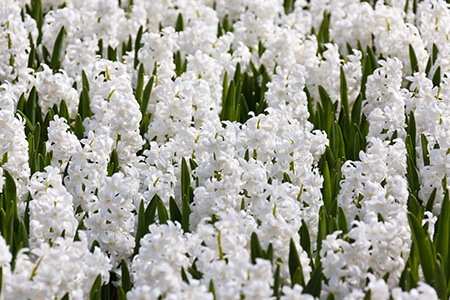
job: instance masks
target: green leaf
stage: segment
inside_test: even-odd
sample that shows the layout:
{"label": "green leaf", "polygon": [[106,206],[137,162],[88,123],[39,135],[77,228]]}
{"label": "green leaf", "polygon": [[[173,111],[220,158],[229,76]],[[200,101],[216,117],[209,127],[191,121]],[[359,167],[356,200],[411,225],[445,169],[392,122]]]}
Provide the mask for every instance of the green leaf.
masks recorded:
{"label": "green leaf", "polygon": [[129,270],[127,266],[127,264],[124,259],[122,259],[121,264],[121,270],[122,284],[123,290],[125,293],[131,290],[132,288],[131,280]]}
{"label": "green leaf", "polygon": [[345,235],[348,231],[348,227],[346,217],[344,211],[340,205],[338,208],[338,215],[337,220],[338,224],[338,229],[342,231]]}
{"label": "green leaf", "polygon": [[155,220],[155,219],[157,207],[157,203],[162,201],[158,195],[156,193],[154,196],[147,207],[145,211],[144,219],[146,223],[145,227],[147,231],[148,230],[148,226],[156,221]]}
{"label": "green leaf", "polygon": [[222,105],[226,100],[228,93],[229,86],[228,79],[228,74],[229,73],[225,72],[224,77],[222,83]]}
{"label": "green leaf", "polygon": [[[13,246],[14,236],[15,235],[14,228],[16,218],[14,218],[14,210],[18,210],[14,207],[14,201],[10,200],[8,204],[5,216],[6,234],[4,234],[5,239],[8,245]],[[12,249],[11,253],[15,253],[16,252]]]}
{"label": "green leaf", "polygon": [[429,211],[431,212],[433,209],[435,199],[437,191],[437,188],[434,188],[428,200],[426,205],[426,209],[424,210]]}
{"label": "green leaf", "polygon": [[157,207],[159,202],[161,202],[161,198],[157,195],[155,195],[150,202],[144,212],[144,201],[141,201],[139,207],[138,218],[138,222],[136,230],[136,234],[134,252],[135,256],[139,251],[140,245],[140,241],[143,236],[149,232],[148,225],[155,223],[155,219]]}
{"label": "green leaf", "polygon": [[327,92],[323,87],[324,86],[319,85],[318,88],[319,93],[321,101],[321,104],[323,108],[323,111],[321,119],[323,122],[321,129],[325,130],[330,137],[331,135],[331,129],[336,119],[335,116],[335,112],[332,100]]}
{"label": "green leaf", "polygon": [[319,298],[320,296],[321,289],[323,277],[322,272],[322,265],[320,261],[315,267],[311,275],[311,277],[309,281],[304,290],[304,293],[306,293],[314,296]]}
{"label": "green leaf", "polygon": [[142,101],[144,85],[144,68],[143,64],[141,64],[139,65],[137,83],[135,93],[135,97],[138,103],[142,106]]}
{"label": "green leaf", "polygon": [[417,198],[419,187],[420,189],[420,184],[418,175],[418,171],[416,167],[416,154],[415,149],[413,145],[412,137],[408,134],[405,140],[405,144],[407,149],[407,177],[409,185],[409,188],[412,194],[414,194]]}
{"label": "green leaf", "polygon": [[[144,115],[140,123],[140,134],[143,138],[147,132],[149,127],[150,121],[150,115],[146,114],[147,115]],[[144,147],[143,150],[147,150],[150,148],[145,149]],[[148,143],[148,141],[146,145],[150,145]]]}
{"label": "green leaf", "polygon": [[100,244],[99,244],[98,240],[94,240],[91,246],[90,251],[92,253],[94,252],[96,248],[100,248]]}
{"label": "green leaf", "polygon": [[35,151],[37,151],[35,148],[35,144],[34,140],[35,140],[34,136],[32,132],[31,131],[28,135],[27,139],[28,141],[28,157],[29,165],[32,175],[36,170],[36,158],[35,160],[36,155]]}
{"label": "green leaf", "polygon": [[[343,67],[341,65],[340,70],[340,94],[342,109],[347,117],[350,117],[350,112],[348,100],[348,89],[345,74]],[[350,123],[350,119],[346,120]]]}
{"label": "green leaf", "polygon": [[101,275],[98,275],[95,280],[92,286],[90,293],[89,299],[92,300],[100,300],[101,298]]}
{"label": "green leaf", "polygon": [[248,119],[249,108],[248,107],[246,97],[242,94],[240,94],[237,105],[235,119],[240,122],[243,123]]}
{"label": "green leaf", "polygon": [[[291,179],[290,178],[289,173],[288,175],[285,171],[283,174],[283,178],[282,181],[283,183],[287,182],[288,183],[292,183]],[[248,152],[248,149],[247,150]],[[248,159],[247,160],[248,162]]]}
{"label": "green leaf", "polygon": [[221,233],[221,232],[222,231],[218,230],[217,239],[218,248],[219,252],[219,258],[220,260],[224,260],[225,258],[222,246]]}
{"label": "green leaf", "polygon": [[317,243],[316,252],[319,253],[321,248],[322,242],[326,237],[327,233],[327,217],[326,213],[325,208],[324,206],[321,206],[319,210],[319,221],[318,228]]}
{"label": "green leaf", "polygon": [[213,300],[217,300],[217,298],[214,284],[213,279],[211,279],[209,285],[209,291],[213,296]]}
{"label": "green leaf", "polygon": [[8,238],[7,235],[7,230],[6,213],[2,206],[0,209],[0,232],[1,234],[4,238],[7,243]]}
{"label": "green leaf", "polygon": [[319,28],[319,31],[317,35],[317,40],[319,44],[319,53],[321,53],[325,50],[324,48],[324,44],[331,42],[330,41],[329,29],[331,13],[330,13],[325,10],[323,14],[323,19],[321,24]]}
{"label": "green leaf", "polygon": [[186,272],[183,266],[181,269],[181,277],[183,281],[189,284],[189,280]]}
{"label": "green leaf", "polygon": [[[442,258],[442,266],[446,267],[450,264],[449,257],[450,251],[449,253],[450,230],[450,207],[449,192],[447,189],[442,203],[441,210],[436,227],[436,231],[434,241],[436,247],[436,251]],[[450,278],[450,273],[446,275]],[[447,272],[450,272],[450,270],[447,269]]]}
{"label": "green leaf", "polygon": [[50,109],[46,115],[44,121],[42,122],[43,121],[38,122],[41,124],[40,136],[40,142],[41,143],[37,144],[37,149],[40,150],[42,145],[45,145],[45,143],[48,139],[48,128],[50,123],[54,118],[55,114],[53,110],[54,109]]}
{"label": "green leaf", "polygon": [[43,257],[40,257],[37,262],[35,266],[34,266],[32,271],[30,277],[29,276],[30,280],[31,280],[35,277],[38,269],[43,259]]}
{"label": "green leaf", "polygon": [[88,117],[90,117],[92,116],[92,112],[90,108],[90,100],[89,93],[87,89],[83,89],[80,95],[80,97],[78,109],[78,113],[81,117],[82,121],[83,120]]}
{"label": "green leaf", "polygon": [[7,240],[7,236],[6,219],[6,213],[3,207],[0,207],[0,231],[3,237]]}
{"label": "green leaf", "polygon": [[[435,270],[434,277],[434,283],[433,287],[434,287],[438,295],[439,299],[448,299],[446,275],[442,267],[441,263],[438,259],[435,261],[435,265],[434,272]],[[448,241],[447,239],[447,243],[448,245]]]}
{"label": "green leaf", "polygon": [[78,235],[79,231],[84,230],[85,230],[84,221],[85,217],[86,219],[87,213],[88,212],[85,212],[82,217],[77,226],[77,228],[75,232],[75,234],[74,241],[78,241],[80,240]]}
{"label": "green leaf", "polygon": [[157,204],[158,216],[160,224],[167,224],[167,222],[169,219],[168,213],[166,208],[164,204],[160,198]]}
{"label": "green leaf", "polygon": [[141,25],[137,33],[135,41],[134,50],[135,48],[134,63],[134,68],[136,68],[139,63],[138,57],[138,53],[140,49],[142,46],[141,41],[143,33],[143,26]]}
{"label": "green leaf", "polygon": [[90,89],[89,81],[86,74],[84,70],[82,70],[82,89],[87,91],[88,93]]}
{"label": "green leaf", "polygon": [[145,216],[144,200],[141,200],[138,211],[137,220],[138,218],[135,240],[134,254],[135,256],[138,252],[140,245],[140,240],[145,234],[147,229],[148,232],[148,228],[145,227],[146,223]]}
{"label": "green leaf", "polygon": [[185,59],[183,60],[181,56],[181,52],[179,51],[178,51],[174,54],[174,58],[176,77],[182,76],[180,75],[186,71],[187,64],[187,60]]}
{"label": "green leaf", "polygon": [[241,80],[241,68],[240,63],[237,63],[234,76],[233,80],[237,85]]}
{"label": "green leaf", "polygon": [[[23,92],[20,96],[18,101],[17,104],[16,112],[19,113],[24,116],[23,111],[24,111],[27,100],[24,95]],[[24,118],[26,118],[25,116]]]}
{"label": "green leaf", "polygon": [[425,279],[428,284],[432,284],[434,277],[434,255],[432,247],[433,246],[427,234],[421,226],[419,221],[412,213],[408,213],[408,217],[412,233],[414,243],[418,248],[420,261]]}
{"label": "green leaf", "polygon": [[254,231],[251,235],[250,250],[251,259],[253,264],[256,264],[256,258],[264,258],[264,251],[263,251],[258,237],[256,233]]}
{"label": "green leaf", "polygon": [[25,209],[23,214],[23,218],[22,220],[25,226],[26,233],[27,232],[29,232],[29,215],[30,217],[29,208],[29,202],[31,201],[31,197],[30,193],[28,193],[26,201]]}
{"label": "green leaf", "polygon": [[265,259],[269,260],[269,261],[273,262],[273,247],[272,243],[269,243],[269,245],[266,251],[265,252]]}
{"label": "green leaf", "polygon": [[113,149],[110,155],[110,160],[109,160],[107,168],[108,172],[108,176],[111,176],[119,171],[119,161],[118,154],[116,149]]}
{"label": "green leaf", "polygon": [[31,37],[31,32],[29,35],[30,50],[29,51],[28,62],[27,66],[35,70],[37,69],[36,62],[36,51],[32,36]]}
{"label": "green leaf", "polygon": [[123,288],[122,286],[118,286],[117,289],[117,294],[118,300],[124,300],[128,299],[126,297],[126,293]]}
{"label": "green leaf", "polygon": [[182,223],[182,214],[174,198],[172,197],[170,197],[169,203],[170,219],[175,222],[176,221],[178,221],[181,225]]}
{"label": "green leaf", "polygon": [[408,291],[417,286],[417,283],[419,279],[418,276],[418,266],[417,269],[417,278],[414,278],[413,271],[412,263],[412,259],[411,259],[414,255],[413,251],[411,254],[406,264],[406,266],[402,273],[402,274],[399,281],[399,286],[404,290]]}
{"label": "green leaf", "polygon": [[182,157],[181,166],[181,176],[182,210],[182,227],[185,232],[189,232],[189,218],[191,211],[190,204],[191,200],[190,202],[191,177],[189,168],[186,159]]}
{"label": "green leaf", "polygon": [[309,231],[306,223],[302,218],[301,224],[300,231],[299,229],[300,240],[300,244],[302,248],[306,251],[310,259],[312,259],[311,245],[311,241]]}
{"label": "green leaf", "polygon": [[45,171],[45,167],[47,166],[46,161],[46,159],[44,159],[43,155],[39,153],[38,156],[38,163],[39,161],[38,165],[39,165],[38,171],[43,172]]}
{"label": "green leaf", "polygon": [[281,290],[280,292],[281,282],[280,270],[280,266],[278,263],[275,272],[274,277],[273,292],[274,290],[273,296],[277,297],[278,299],[281,295]]}
{"label": "green leaf", "polygon": [[184,30],[184,23],[183,18],[181,13],[179,13],[177,19],[175,29],[175,31],[180,32]]}
{"label": "green leaf", "polygon": [[355,126],[359,126],[360,125],[361,115],[361,110],[363,95],[361,94],[359,94],[354,103],[352,108],[351,117],[351,121]]}
{"label": "green leaf", "polygon": [[342,159],[338,158],[333,166],[330,170],[330,174],[332,174],[331,179],[331,183],[332,199],[333,199],[329,213],[334,216],[336,216],[338,204],[337,199],[341,186],[340,186],[342,179],[342,174],[341,170],[342,166]]}
{"label": "green leaf", "polygon": [[121,55],[123,56],[126,55],[127,52],[131,52],[133,50],[132,41],[132,37],[130,34],[128,37],[128,41],[126,42],[122,42],[122,51]]}
{"label": "green leaf", "polygon": [[56,71],[60,68],[61,64],[61,57],[63,42],[65,33],[65,29],[63,25],[58,34],[54,44],[51,60],[49,67],[55,71]]}
{"label": "green leaf", "polygon": [[358,98],[360,97],[362,102],[363,98],[365,98],[366,86],[367,80],[369,75],[370,76],[375,68],[372,67],[371,57],[367,51],[366,54],[363,59],[362,68],[361,86],[360,91]]}
{"label": "green leaf", "polygon": [[432,66],[432,59],[431,55],[428,59],[427,64],[425,70],[426,75],[429,76],[430,74],[430,70]]}
{"label": "green leaf", "polygon": [[411,111],[408,117],[408,124],[407,131],[410,136],[410,141],[412,146],[412,150],[414,150],[412,154],[413,154],[414,160],[416,160],[415,147],[416,149],[416,123],[414,113]]}
{"label": "green leaf", "polygon": [[[11,175],[8,170],[4,169],[3,170],[4,182],[3,191],[4,201],[4,205],[9,203],[12,201],[15,206],[17,203],[17,190],[14,178]],[[4,208],[6,212],[7,207],[5,205]]]}
{"label": "green leaf", "polygon": [[117,48],[112,48],[112,47],[108,45],[107,56],[108,60],[113,61],[117,61]]}
{"label": "green leaf", "polygon": [[301,266],[296,269],[294,276],[292,280],[292,286],[295,286],[293,285],[298,284],[304,287],[305,285],[305,280],[302,268]]}
{"label": "green leaf", "polygon": [[232,32],[233,30],[233,24],[230,24],[230,22],[228,18],[228,15],[226,15],[223,20],[222,22],[222,26],[226,34],[226,32]]}
{"label": "green leaf", "polygon": [[419,72],[419,67],[417,57],[414,49],[412,45],[410,43],[409,48],[409,53],[411,68],[411,70],[413,74],[417,72]]}
{"label": "green leaf", "polygon": [[423,134],[421,134],[421,144],[422,154],[425,167],[426,166],[428,166],[430,164],[428,148],[427,149],[428,143],[428,141],[425,135]]}
{"label": "green leaf", "polygon": [[438,53],[439,53],[437,46],[435,43],[433,43],[431,56],[432,58],[432,64],[434,65],[438,57]]}
{"label": "green leaf", "polygon": [[189,160],[189,164],[192,171],[196,169],[198,166],[198,165],[195,161],[194,159],[190,158]]}
{"label": "green leaf", "polygon": [[34,85],[30,91],[29,96],[27,101],[23,112],[32,125],[35,125],[37,120],[36,120],[37,100],[38,102],[37,97],[38,99],[36,88],[35,89]]}
{"label": "green leaf", "polygon": [[366,50],[370,60],[370,65],[371,69],[370,74],[372,74],[374,70],[378,68],[379,67],[378,60],[376,56],[373,48],[369,46],[367,46]]}
{"label": "green leaf", "polygon": [[436,87],[440,86],[441,80],[441,68],[442,67],[438,66],[434,73],[432,81],[434,86],[436,86]]}
{"label": "green leaf", "polygon": [[186,199],[186,200],[190,200],[188,199],[187,199],[189,195],[189,190],[191,183],[191,177],[189,167],[185,158],[183,156],[181,163],[181,187],[182,197]]}
{"label": "green leaf", "polygon": [[66,104],[65,100],[62,100],[60,104],[59,111],[58,115],[61,117],[65,118],[66,120],[70,121],[69,113],[68,108]]}
{"label": "green leaf", "polygon": [[290,247],[288,263],[291,279],[291,283],[293,287],[294,285],[295,284],[300,284],[301,286],[305,286],[303,272],[298,252],[297,251],[295,244],[292,238],[290,240]]}
{"label": "green leaf", "polygon": [[40,29],[43,23],[43,14],[42,9],[41,0],[36,0],[31,2],[31,14],[32,18],[36,20],[37,25],[38,29]]}
{"label": "green leaf", "polygon": [[[46,154],[45,157],[45,164],[46,166],[51,165],[52,160],[53,156],[53,150],[52,150]],[[45,145],[44,143],[43,145]]]}
{"label": "green leaf", "polygon": [[155,76],[151,76],[145,87],[144,91],[143,92],[142,100],[140,103],[140,110],[143,116],[146,115],[148,104],[149,103],[154,81]]}
{"label": "green leaf", "polygon": [[43,45],[42,46],[42,57],[44,62],[48,65],[50,64],[50,54],[47,48]]}
{"label": "green leaf", "polygon": [[227,91],[227,95],[225,101],[222,103],[221,120],[228,120],[233,121],[233,119],[235,115],[235,98],[236,86],[234,80],[232,80],[229,87]]}
{"label": "green leaf", "polygon": [[324,166],[322,170],[323,182],[323,186],[322,191],[324,204],[327,211],[328,212],[330,212],[331,208],[332,200],[332,195],[331,184],[330,173],[328,163],[329,162],[325,161]]}
{"label": "green leaf", "polygon": [[408,205],[409,212],[416,216],[419,220],[421,220],[423,216],[423,208],[419,201],[418,201],[417,197],[410,193],[408,199]]}
{"label": "green leaf", "polygon": [[217,29],[217,36],[218,38],[224,35],[225,32],[222,26],[222,23],[220,22],[218,22]]}
{"label": "green leaf", "polygon": [[257,106],[255,111],[255,115],[257,115],[261,114],[268,108],[268,104],[266,100],[264,98],[264,94],[266,90],[267,89],[262,89],[261,92],[262,96],[263,94],[262,98],[258,104],[257,102]]}
{"label": "green leaf", "polygon": [[189,189],[189,197],[188,197],[181,199],[182,203],[181,205],[182,215],[182,224],[183,229],[185,232],[189,232],[189,228],[190,226],[189,221],[189,217],[192,211],[190,206],[191,200],[189,200],[194,198],[192,197],[193,191],[192,193],[193,190],[191,186]]}
{"label": "green leaf", "polygon": [[[110,275],[112,276],[111,277],[108,283],[107,283],[101,287],[100,298],[103,299],[113,299],[112,296],[113,292],[115,295],[117,289],[113,286],[112,282],[115,281],[117,281],[117,279],[114,273]],[[114,288],[114,292],[113,291]]]}
{"label": "green leaf", "polygon": [[284,0],[284,11],[286,15],[291,13],[294,9],[294,4],[295,0]]}
{"label": "green leaf", "polygon": [[195,279],[201,279],[203,276],[203,274],[199,271],[198,270],[195,263],[197,262],[195,260],[192,266],[193,267],[188,267],[188,271],[192,276]]}
{"label": "green leaf", "polygon": [[345,153],[346,153],[345,148],[345,144],[342,132],[340,127],[337,121],[335,121],[332,128],[332,132],[334,140],[336,152],[335,151],[335,156],[337,159],[341,159],[346,160]]}
{"label": "green leaf", "polygon": [[80,141],[84,136],[84,127],[82,123],[82,119],[80,115],[81,114],[77,114],[75,121],[74,133]]}
{"label": "green leaf", "polygon": [[161,200],[158,195],[154,194],[156,195],[152,198],[146,209],[143,209],[145,205],[143,199],[139,205],[138,216],[138,222],[136,232],[135,242],[134,255],[136,255],[139,251],[140,245],[140,241],[143,236],[149,232],[149,225],[155,222],[155,218],[157,207],[157,205]]}

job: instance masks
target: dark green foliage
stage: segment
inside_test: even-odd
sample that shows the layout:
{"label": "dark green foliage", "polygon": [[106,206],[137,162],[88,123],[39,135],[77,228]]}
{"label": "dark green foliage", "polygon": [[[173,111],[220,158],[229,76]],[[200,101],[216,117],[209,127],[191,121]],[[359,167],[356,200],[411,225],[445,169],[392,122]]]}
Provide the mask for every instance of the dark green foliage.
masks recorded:
{"label": "dark green foliage", "polygon": [[[249,112],[253,112],[257,115],[263,113],[267,106],[264,96],[267,89],[266,85],[270,79],[264,67],[259,68],[258,70],[252,66],[252,75],[246,72],[242,72],[239,64],[238,63],[234,77],[228,84],[228,76],[225,75],[223,83],[222,105],[221,120],[235,121],[243,123],[249,119]],[[262,83],[258,83],[260,79]]]}
{"label": "dark green foliage", "polygon": [[51,58],[49,65],[49,67],[55,71],[59,70],[61,66],[61,59],[62,49],[65,33],[65,29],[63,25],[60,30],[57,36],[55,41]]}

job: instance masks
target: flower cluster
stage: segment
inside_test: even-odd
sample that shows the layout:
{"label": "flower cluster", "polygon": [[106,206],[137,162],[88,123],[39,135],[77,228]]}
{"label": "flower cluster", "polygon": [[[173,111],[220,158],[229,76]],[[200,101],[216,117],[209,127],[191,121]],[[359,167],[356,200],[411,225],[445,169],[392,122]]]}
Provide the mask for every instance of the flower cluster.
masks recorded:
{"label": "flower cluster", "polygon": [[316,1],[246,0],[171,0],[157,1],[135,0],[20,0],[0,2],[0,116],[0,299],[305,299],[434,299],[448,297],[450,186],[450,59],[449,35],[450,7],[444,0],[396,1],[320,0]]}
{"label": "flower cluster", "polygon": [[[89,251],[87,240],[80,234],[81,241],[75,241],[71,238],[65,238],[59,237],[55,239],[52,245],[44,243],[29,252],[20,251],[15,258],[13,267],[9,263],[11,258],[6,255],[2,262],[4,289],[4,299],[46,299],[55,297],[61,298],[67,295],[72,299],[85,299],[89,294],[93,282],[99,275],[101,282],[105,283],[109,281],[109,272],[111,265],[108,257],[101,253],[100,249],[97,247],[93,252]],[[10,252],[3,246],[4,253],[8,254]]]}

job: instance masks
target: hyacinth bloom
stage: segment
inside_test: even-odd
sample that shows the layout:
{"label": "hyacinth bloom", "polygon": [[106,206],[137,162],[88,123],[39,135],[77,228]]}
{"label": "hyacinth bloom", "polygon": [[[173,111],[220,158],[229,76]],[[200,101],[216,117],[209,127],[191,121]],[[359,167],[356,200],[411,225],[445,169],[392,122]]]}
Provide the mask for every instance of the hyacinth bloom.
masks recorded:
{"label": "hyacinth bloom", "polygon": [[408,1],[306,0],[194,0],[92,0],[4,0],[0,2],[0,220],[0,299],[447,299],[450,295],[450,180],[450,59],[450,5],[444,0]]}

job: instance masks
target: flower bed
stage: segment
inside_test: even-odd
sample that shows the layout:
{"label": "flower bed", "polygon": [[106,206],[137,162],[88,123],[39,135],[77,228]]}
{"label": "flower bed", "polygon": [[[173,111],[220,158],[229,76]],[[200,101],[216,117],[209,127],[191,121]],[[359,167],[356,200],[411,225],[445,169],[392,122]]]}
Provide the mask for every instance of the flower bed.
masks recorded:
{"label": "flower bed", "polygon": [[0,193],[0,299],[442,299],[450,295],[450,205],[447,176],[450,172],[450,60],[450,6],[443,0],[409,1],[236,0],[158,1],[132,0],[109,1],[19,0],[0,3]]}

